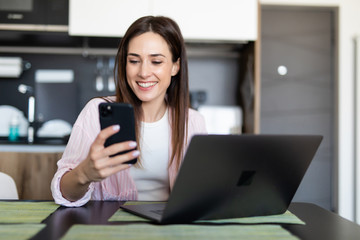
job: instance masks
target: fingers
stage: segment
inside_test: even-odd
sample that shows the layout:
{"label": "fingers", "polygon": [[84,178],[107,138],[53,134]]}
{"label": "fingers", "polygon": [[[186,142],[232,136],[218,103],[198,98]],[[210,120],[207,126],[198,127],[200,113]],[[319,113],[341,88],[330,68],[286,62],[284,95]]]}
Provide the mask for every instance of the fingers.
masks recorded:
{"label": "fingers", "polygon": [[113,125],[102,130],[98,135],[94,141],[93,145],[92,146],[92,152],[96,152],[95,157],[99,159],[100,158],[104,158],[119,153],[119,152],[128,151],[135,148],[138,144],[134,141],[129,141],[113,144],[105,148],[104,147],[105,141],[111,136],[116,133],[120,130],[120,126],[118,125]]}
{"label": "fingers", "polygon": [[[140,155],[140,152],[138,150],[134,150],[132,151],[114,156],[113,157],[109,157],[105,159],[102,161],[97,161],[97,168],[102,169],[110,167],[112,167],[120,165],[125,165],[123,164],[125,163],[136,158]],[[128,164],[124,164],[126,165],[128,165]]]}
{"label": "fingers", "polygon": [[[87,177],[89,181],[100,181],[105,178],[119,171],[129,168],[129,164],[123,164],[126,162],[134,159],[140,155],[139,151],[135,149],[137,145],[135,141],[127,141],[113,144],[104,148],[105,140],[120,130],[120,125],[113,125],[102,130],[98,135],[91,146],[89,154],[84,168],[84,172]],[[122,153],[125,151],[127,153]],[[117,153],[121,153],[117,155]]]}
{"label": "fingers", "polygon": [[126,163],[127,162],[136,158],[140,155],[140,152],[137,150],[135,150],[130,152],[122,154],[112,157],[107,160],[108,166],[112,166]]}
{"label": "fingers", "polygon": [[83,173],[82,175],[85,180],[82,182],[91,182],[96,181],[94,182],[100,181],[113,174],[131,167],[131,164],[124,164],[124,163],[133,159],[139,156],[140,154],[138,150],[134,150],[127,153],[122,154],[112,157],[107,157],[100,159],[91,159],[90,157],[81,164]]}
{"label": "fingers", "polygon": [[103,175],[105,176],[109,176],[114,174],[120,171],[126,170],[127,169],[131,167],[131,165],[129,164],[122,164],[118,165],[115,165],[104,169],[103,171]]}
{"label": "fingers", "polygon": [[112,125],[114,126],[110,126],[106,128],[102,129],[96,138],[94,142],[94,144],[101,146],[104,146],[104,144],[107,138],[108,138],[119,131],[120,129],[120,125]]}
{"label": "fingers", "polygon": [[136,142],[132,141],[128,141],[124,142],[113,144],[105,148],[103,152],[106,156],[111,156],[120,152],[128,151],[133,149],[136,148],[137,144]]}

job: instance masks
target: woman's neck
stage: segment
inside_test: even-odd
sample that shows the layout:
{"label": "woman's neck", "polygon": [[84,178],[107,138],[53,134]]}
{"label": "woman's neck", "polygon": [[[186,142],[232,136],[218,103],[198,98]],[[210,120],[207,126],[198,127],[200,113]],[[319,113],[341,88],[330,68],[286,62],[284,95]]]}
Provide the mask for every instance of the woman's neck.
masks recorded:
{"label": "woman's neck", "polygon": [[165,113],[167,108],[167,104],[166,104],[165,100],[157,104],[151,103],[142,103],[143,117],[142,121],[145,122],[155,122],[161,119]]}

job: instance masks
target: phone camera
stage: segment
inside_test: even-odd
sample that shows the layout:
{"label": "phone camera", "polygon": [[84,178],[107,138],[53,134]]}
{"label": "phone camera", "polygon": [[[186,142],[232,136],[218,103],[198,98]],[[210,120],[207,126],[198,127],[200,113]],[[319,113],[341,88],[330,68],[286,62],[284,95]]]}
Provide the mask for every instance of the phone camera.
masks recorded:
{"label": "phone camera", "polygon": [[101,106],[101,115],[104,117],[108,116],[112,114],[112,110],[111,106],[107,105],[105,106]]}

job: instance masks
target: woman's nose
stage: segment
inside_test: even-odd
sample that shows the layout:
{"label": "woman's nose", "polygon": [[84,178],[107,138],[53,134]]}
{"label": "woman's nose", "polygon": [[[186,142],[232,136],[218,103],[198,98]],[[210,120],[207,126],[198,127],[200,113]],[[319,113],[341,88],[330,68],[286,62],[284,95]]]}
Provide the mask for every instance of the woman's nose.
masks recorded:
{"label": "woman's nose", "polygon": [[149,65],[150,64],[148,64],[145,62],[144,61],[141,65],[139,73],[139,76],[143,78],[146,78],[151,75],[151,69]]}

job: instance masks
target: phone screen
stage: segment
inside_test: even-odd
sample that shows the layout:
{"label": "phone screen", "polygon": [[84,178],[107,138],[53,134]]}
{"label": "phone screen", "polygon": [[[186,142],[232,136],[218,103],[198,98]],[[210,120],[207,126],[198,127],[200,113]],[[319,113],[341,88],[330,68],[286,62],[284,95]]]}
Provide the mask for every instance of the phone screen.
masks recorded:
{"label": "phone screen", "polygon": [[[124,103],[100,103],[99,106],[99,111],[100,123],[101,129],[117,124],[120,125],[120,131],[113,135],[109,137],[106,141],[104,145],[106,147],[111,145],[115,143],[132,140],[132,141],[136,141],[134,111],[132,105]],[[125,163],[135,164],[137,162],[137,158],[132,160]],[[125,152],[120,152],[112,156],[128,152],[129,151],[123,151]]]}

